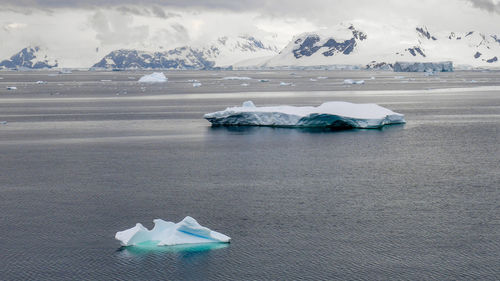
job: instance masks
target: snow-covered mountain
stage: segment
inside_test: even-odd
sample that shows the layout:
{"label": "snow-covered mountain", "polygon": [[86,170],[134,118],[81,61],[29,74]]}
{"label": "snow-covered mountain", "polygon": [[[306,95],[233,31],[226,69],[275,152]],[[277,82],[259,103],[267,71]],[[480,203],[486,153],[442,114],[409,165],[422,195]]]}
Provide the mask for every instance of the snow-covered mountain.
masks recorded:
{"label": "snow-covered mountain", "polygon": [[4,60],[0,62],[0,69],[38,69],[58,67],[58,63],[57,59],[52,58],[46,53],[44,49],[37,46],[32,47],[28,47],[23,49],[9,58]]}
{"label": "snow-covered mountain", "polygon": [[[455,32],[448,31],[436,32],[424,26],[407,27],[357,23],[357,24],[341,24],[334,28],[300,34],[280,51],[275,45],[267,44],[252,36],[223,37],[201,46],[186,46],[164,51],[125,49],[104,52],[97,47],[95,61],[88,61],[87,67],[111,69],[115,68],[124,69],[144,68],[149,69],[159,68],[166,69],[204,69],[229,68],[240,69],[279,68],[360,68],[391,69],[396,61],[417,62],[429,62],[452,61],[455,66],[488,67],[500,67],[500,36],[476,31]],[[71,67],[64,58],[59,58],[54,52],[40,47],[28,47],[0,63],[0,69],[20,69],[27,68],[34,69],[60,67]],[[110,52],[100,59],[106,52]]]}
{"label": "snow-covered mountain", "polygon": [[162,52],[152,52],[133,50],[119,50],[113,51],[107,55],[100,61],[93,66],[97,68],[118,68],[122,69],[137,68],[189,69],[200,69],[227,68],[238,61],[245,59],[274,55],[278,54],[278,49],[276,46],[266,45],[259,40],[251,36],[242,36],[235,38],[221,37],[211,44],[207,46],[196,48],[185,46]]}
{"label": "snow-covered mountain", "polygon": [[477,32],[451,32],[431,33],[426,26],[417,27],[407,32],[386,28],[386,30],[378,30],[372,34],[352,25],[341,25],[336,28],[317,32],[311,32],[298,35],[277,55],[269,59],[258,61],[248,61],[237,64],[234,68],[260,68],[305,67],[355,65],[365,68],[391,68],[393,63],[397,61],[423,62],[451,61],[456,65],[466,65],[476,67],[483,67],[500,66],[498,59],[500,55],[500,37],[496,35]]}

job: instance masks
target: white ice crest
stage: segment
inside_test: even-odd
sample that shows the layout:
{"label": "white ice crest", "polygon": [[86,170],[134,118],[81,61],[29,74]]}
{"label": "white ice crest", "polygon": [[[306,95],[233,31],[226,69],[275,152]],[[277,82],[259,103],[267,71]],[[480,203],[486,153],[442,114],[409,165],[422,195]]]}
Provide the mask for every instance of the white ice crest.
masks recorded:
{"label": "white ice crest", "polygon": [[158,219],[154,220],[154,226],[152,230],[149,230],[139,223],[135,226],[129,229],[115,233],[115,239],[119,240],[122,246],[135,246],[143,244],[163,246],[168,246],[186,244],[220,243],[229,243],[231,238],[221,233],[211,230],[208,228],[200,225],[194,218],[188,216],[178,223],[175,223]]}

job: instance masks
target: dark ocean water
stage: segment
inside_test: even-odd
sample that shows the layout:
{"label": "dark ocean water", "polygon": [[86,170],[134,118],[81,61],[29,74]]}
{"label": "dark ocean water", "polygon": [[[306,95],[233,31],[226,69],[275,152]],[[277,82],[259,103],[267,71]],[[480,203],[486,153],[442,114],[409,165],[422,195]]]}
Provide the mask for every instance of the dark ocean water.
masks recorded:
{"label": "dark ocean water", "polygon": [[[169,99],[93,100],[11,100],[0,104],[0,119],[9,119],[9,124],[0,126],[0,280],[286,280],[355,279],[388,280],[392,279],[491,280],[500,278],[500,91],[452,91],[447,92],[383,93],[296,93],[262,96],[254,94],[234,94],[218,98],[181,96]],[[212,128],[201,118],[203,114],[241,103],[250,97],[259,105],[284,104],[309,105],[332,100],[374,102],[406,115],[407,123],[378,130],[337,131],[275,128]],[[115,232],[134,226],[138,221],[151,228],[154,217],[178,222],[188,214],[202,224],[232,237],[232,244],[152,249],[122,248],[114,238]]]}

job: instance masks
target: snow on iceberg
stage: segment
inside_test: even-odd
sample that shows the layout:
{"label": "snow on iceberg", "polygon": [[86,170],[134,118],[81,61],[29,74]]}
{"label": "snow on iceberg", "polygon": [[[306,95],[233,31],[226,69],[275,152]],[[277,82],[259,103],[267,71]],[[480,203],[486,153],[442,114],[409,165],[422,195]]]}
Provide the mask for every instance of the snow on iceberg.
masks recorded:
{"label": "snow on iceberg", "polygon": [[143,83],[163,83],[168,81],[168,78],[166,78],[163,72],[154,72],[154,73],[147,75],[142,76],[138,81],[138,82]]}
{"label": "snow on iceberg", "polygon": [[385,125],[405,123],[404,115],[392,111],[376,104],[357,104],[346,102],[326,102],[316,107],[307,106],[303,107],[288,106],[256,107],[252,101],[245,101],[241,107],[230,107],[222,111],[205,114],[204,118],[211,122],[213,126],[265,126],[288,127],[317,127],[340,128],[379,128]]}
{"label": "snow on iceberg", "polygon": [[253,78],[248,77],[234,76],[231,76],[222,78],[224,80],[250,80]]}
{"label": "snow on iceberg", "polygon": [[193,218],[188,216],[178,223],[169,222],[160,219],[156,219],[153,221],[155,225],[152,230],[149,230],[139,223],[137,223],[135,227],[122,231],[116,233],[115,239],[119,240],[122,246],[139,246],[142,244],[164,246],[168,246],[186,244],[217,243],[230,243],[230,237],[202,226]]}

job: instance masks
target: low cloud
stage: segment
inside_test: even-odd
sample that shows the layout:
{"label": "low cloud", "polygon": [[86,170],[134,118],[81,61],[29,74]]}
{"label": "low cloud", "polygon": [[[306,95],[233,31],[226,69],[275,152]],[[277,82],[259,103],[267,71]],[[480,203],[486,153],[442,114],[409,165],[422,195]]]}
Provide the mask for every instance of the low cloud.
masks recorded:
{"label": "low cloud", "polygon": [[96,39],[98,39],[102,45],[129,45],[136,42],[141,42],[147,39],[149,35],[149,27],[146,25],[133,26],[133,16],[128,14],[118,13],[104,13],[101,11],[97,11],[90,19],[90,23],[92,27],[96,32]]}
{"label": "low cloud", "polygon": [[500,1],[496,0],[469,0],[469,1],[474,7],[490,12],[500,13]]}

